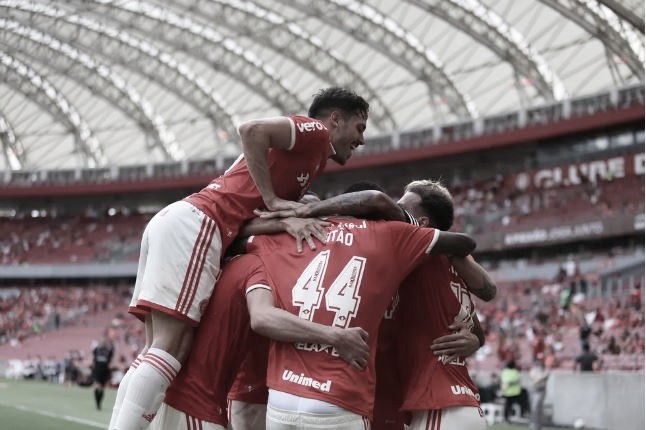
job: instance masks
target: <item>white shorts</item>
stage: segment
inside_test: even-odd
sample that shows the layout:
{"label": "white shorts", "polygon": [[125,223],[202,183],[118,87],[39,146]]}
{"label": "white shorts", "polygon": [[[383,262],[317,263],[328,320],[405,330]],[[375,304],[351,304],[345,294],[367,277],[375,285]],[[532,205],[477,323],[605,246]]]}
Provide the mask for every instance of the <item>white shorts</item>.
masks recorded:
{"label": "white shorts", "polygon": [[179,201],[169,205],[156,214],[147,225],[143,233],[139,263],[134,293],[130,305],[130,312],[141,317],[154,309],[170,314],[194,326],[198,324],[209,300],[220,274],[220,263],[222,243],[219,228],[214,220],[186,201]]}
{"label": "white shorts", "polygon": [[226,428],[221,425],[206,421],[201,420],[186,414],[162,402],[160,409],[151,423],[150,428],[152,430],[226,430]]}
{"label": "white shorts", "polygon": [[267,407],[266,430],[289,430],[326,429],[349,430],[365,430],[370,429],[370,421],[366,418],[335,405],[322,401],[301,397],[270,389]]}
{"label": "white shorts", "polygon": [[452,407],[439,410],[412,411],[412,419],[408,430],[452,430],[456,429],[467,430],[486,430],[487,426],[484,414],[481,408],[473,406],[461,406],[457,407]]}
{"label": "white shorts", "polygon": [[266,426],[266,418],[267,404],[260,404],[243,402],[236,400],[228,400],[228,414],[229,424],[228,428],[231,430],[265,430]]}

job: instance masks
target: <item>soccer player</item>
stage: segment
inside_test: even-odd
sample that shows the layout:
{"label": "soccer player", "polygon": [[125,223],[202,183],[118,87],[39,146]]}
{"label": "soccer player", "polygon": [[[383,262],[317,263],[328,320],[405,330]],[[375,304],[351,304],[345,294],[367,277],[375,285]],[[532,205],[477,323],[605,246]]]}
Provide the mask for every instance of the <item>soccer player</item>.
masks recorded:
{"label": "soccer player", "polygon": [[[422,429],[445,430],[458,428],[468,430],[484,430],[487,424],[480,406],[478,391],[468,373],[465,358],[481,345],[476,337],[474,347],[444,342],[442,349],[432,349],[428,347],[438,338],[455,336],[456,340],[463,340],[448,327],[454,324],[466,324],[469,329],[476,323],[481,334],[478,321],[474,316],[474,305],[467,287],[479,290],[483,298],[491,300],[495,295],[496,286],[486,272],[469,257],[432,255],[432,264],[421,265],[404,281],[399,291],[397,351],[403,390],[402,411],[413,413],[409,429],[415,430]],[[420,225],[447,230],[453,225],[453,205],[450,193],[438,181],[413,181],[407,185],[405,195],[397,202],[415,217]]]}
{"label": "soccer player", "polygon": [[248,251],[258,255],[264,264],[271,282],[277,306],[306,320],[342,328],[361,327],[369,333],[370,359],[366,370],[359,370],[361,363],[346,364],[335,357],[340,353],[328,343],[314,342],[301,342],[295,343],[271,342],[267,375],[269,394],[267,409],[267,429],[325,428],[344,429],[366,428],[372,416],[375,384],[374,362],[377,332],[382,316],[399,284],[416,266],[427,261],[430,253],[448,253],[467,256],[476,244],[466,235],[416,227],[400,222],[372,221],[353,219],[332,219],[333,225],[328,227],[327,242],[321,250],[305,250],[301,253],[288,252],[289,235],[256,236],[248,245]]}
{"label": "soccer player", "polygon": [[238,370],[235,381],[228,394],[229,430],[264,430],[266,426],[266,407],[268,395],[268,390],[266,386],[266,372],[268,359],[269,339],[258,335],[258,341],[252,342],[251,349]]}
{"label": "soccer player", "polygon": [[253,209],[264,208],[275,210],[299,207],[296,201],[305,193],[330,158],[343,166],[357,146],[365,144],[363,135],[367,122],[369,104],[358,95],[340,88],[330,88],[317,93],[306,117],[300,116],[281,117],[249,121],[239,127],[244,152],[225,173],[199,192],[166,207],[153,217],[144,231],[136,283],[129,311],[146,321],[146,344],[119,386],[109,428],[121,430],[144,429],[156,414],[166,389],[179,371],[191,348],[193,329],[197,326],[219,276],[220,259],[244,222],[253,217]]}
{"label": "soccer player", "polygon": [[[414,344],[405,344],[401,349],[408,348],[407,354],[416,360],[413,364],[436,363],[431,354],[435,353],[447,361],[455,361],[455,356],[462,357],[470,355],[485,341],[477,319],[471,312],[458,320],[445,312],[435,312],[435,308],[444,306],[445,301],[451,310],[460,305],[450,288],[450,282],[459,283],[468,296],[467,287],[452,269],[451,280],[447,281],[447,258],[443,256],[433,256],[436,264],[424,265],[416,270],[417,275],[407,281],[416,285],[408,289],[407,297],[414,297],[412,305],[404,306],[414,308],[403,310],[409,319],[420,318],[427,324],[433,322],[433,330],[427,330],[424,337],[417,338],[410,336],[406,337]],[[384,193],[366,192],[338,196],[318,203],[314,203],[289,211],[282,211],[281,215],[318,216],[337,212],[352,213],[358,215],[376,214],[394,219],[404,219],[412,215],[421,226],[450,228],[453,218],[453,203],[447,190],[435,181],[416,181],[407,186],[406,193],[396,206]],[[375,414],[374,427],[381,429],[403,429],[405,415],[398,413],[398,377],[392,372],[393,348],[389,348],[394,326],[391,313],[383,321],[380,330],[377,363],[383,384],[378,381],[376,394],[379,409]],[[495,286],[486,272],[471,259],[454,259],[459,275],[468,280],[467,285],[482,299],[491,300],[495,294]],[[407,389],[413,390],[423,386],[431,386],[427,378],[420,384],[410,380],[427,371],[424,367],[409,371],[406,377]],[[443,282],[431,283],[425,280],[429,272],[433,275],[438,268]],[[410,398],[423,398],[423,392],[405,393]],[[475,324],[478,332],[478,336],[471,334],[469,329]],[[475,410],[479,424],[483,423],[479,408]],[[396,295],[393,299],[393,308],[399,309]],[[473,399],[463,398],[469,407],[473,405]],[[445,419],[446,428],[452,428],[451,419]],[[440,425],[435,421],[427,421],[425,425]],[[465,369],[463,376],[473,385]],[[263,213],[264,218],[279,215]],[[443,317],[427,318],[429,313]],[[467,334],[458,329],[467,326]],[[418,333],[413,326],[409,333]],[[434,351],[428,349],[432,342]],[[411,412],[410,406],[403,412]],[[432,411],[436,416],[442,412]],[[474,386],[471,393],[477,393]],[[458,420],[458,425],[466,424]],[[430,415],[427,411],[424,420]],[[464,300],[470,302],[470,297]]]}
{"label": "soccer player", "polygon": [[227,394],[232,387],[238,367],[253,349],[252,345],[262,340],[251,329],[279,340],[326,342],[335,346],[340,352],[340,357],[351,362],[367,362],[368,347],[365,341],[366,333],[360,328],[344,329],[317,324],[302,320],[274,306],[270,290],[270,281],[259,258],[253,255],[241,255],[224,264],[222,276],[203,315],[202,322],[196,331],[193,348],[186,363],[170,385],[158,414],[152,422],[152,430],[224,430],[227,425]]}
{"label": "soccer player", "polygon": [[111,374],[110,365],[113,355],[113,345],[104,335],[92,351],[93,358],[92,369],[92,374],[94,381],[94,397],[97,410],[101,410],[102,402],[104,395],[105,384],[110,380]]}

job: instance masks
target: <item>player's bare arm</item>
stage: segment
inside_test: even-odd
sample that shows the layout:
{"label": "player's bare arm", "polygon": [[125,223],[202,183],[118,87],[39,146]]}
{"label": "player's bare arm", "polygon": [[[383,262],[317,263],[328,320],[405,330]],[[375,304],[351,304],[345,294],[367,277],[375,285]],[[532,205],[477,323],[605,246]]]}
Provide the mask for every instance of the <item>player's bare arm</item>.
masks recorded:
{"label": "player's bare arm", "polygon": [[272,185],[268,164],[268,152],[269,148],[288,150],[291,144],[292,134],[290,120],[286,117],[275,117],[264,119],[248,121],[239,126],[238,130],[241,136],[243,152],[250,174],[262,196],[264,202],[267,208],[272,211],[295,208],[302,204],[278,198]]}
{"label": "player's bare arm", "polygon": [[357,369],[364,369],[369,359],[368,332],[358,327],[344,329],[311,322],[276,307],[271,291],[261,288],[257,288],[247,293],[247,305],[250,316],[250,323],[252,330],[262,335],[278,341],[291,342],[311,342],[330,345],[334,346],[339,354],[339,357]]}
{"label": "player's bare arm", "polygon": [[332,215],[344,215],[360,217],[367,217],[387,220],[408,221],[403,209],[399,206],[387,195],[379,191],[369,190],[343,194],[321,201],[309,203],[303,206],[292,209],[280,211],[256,211],[256,214],[262,218],[301,217],[316,217]]}
{"label": "player's bare arm", "polygon": [[464,281],[469,291],[479,298],[485,301],[490,301],[496,296],[497,288],[495,283],[485,269],[480,266],[471,256],[467,257],[462,257],[455,255],[450,257],[451,263],[459,275]]}
{"label": "player's bare arm", "polygon": [[297,252],[302,253],[303,241],[306,241],[311,250],[317,249],[313,238],[318,239],[322,244],[326,244],[326,235],[325,228],[333,224],[327,221],[316,218],[298,218],[290,217],[288,218],[265,219],[257,218],[253,219],[246,223],[240,231],[239,237],[247,237],[255,235],[272,234],[286,232],[296,239]]}
{"label": "player's bare arm", "polygon": [[436,242],[430,251],[430,254],[443,254],[453,256],[458,256],[465,257],[472,253],[476,246],[474,239],[467,235],[462,233],[455,233],[437,230],[439,235]]}
{"label": "player's bare arm", "polygon": [[431,348],[435,355],[441,356],[442,355],[467,357],[475,353],[484,343],[484,334],[477,315],[474,313],[471,318],[471,323],[465,322],[453,322],[448,328],[456,333],[451,334],[439,337],[433,341]]}

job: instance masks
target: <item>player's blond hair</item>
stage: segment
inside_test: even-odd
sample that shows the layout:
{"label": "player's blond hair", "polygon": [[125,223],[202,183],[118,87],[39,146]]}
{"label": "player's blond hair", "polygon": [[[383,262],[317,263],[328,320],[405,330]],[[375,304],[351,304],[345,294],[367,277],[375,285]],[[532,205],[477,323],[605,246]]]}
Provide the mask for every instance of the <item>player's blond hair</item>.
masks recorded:
{"label": "player's blond hair", "polygon": [[427,216],[432,219],[435,227],[444,230],[448,230],[452,226],[454,217],[454,210],[452,196],[446,187],[438,180],[425,179],[427,180],[417,180],[410,183],[405,187],[405,192],[413,192],[421,197],[420,209],[425,212]]}

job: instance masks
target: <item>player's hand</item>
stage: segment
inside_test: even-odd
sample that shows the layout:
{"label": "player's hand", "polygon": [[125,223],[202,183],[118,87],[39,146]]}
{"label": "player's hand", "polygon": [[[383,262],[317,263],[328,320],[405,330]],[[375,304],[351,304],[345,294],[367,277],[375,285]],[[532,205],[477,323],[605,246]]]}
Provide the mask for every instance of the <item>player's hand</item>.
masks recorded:
{"label": "player's hand", "polygon": [[275,197],[265,202],[266,207],[268,212],[278,212],[280,211],[296,209],[303,205],[303,203],[287,200],[282,199],[277,197]]}
{"label": "player's hand", "polygon": [[336,329],[336,339],[333,345],[339,354],[339,357],[358,370],[363,370],[367,366],[369,358],[369,347],[367,343],[369,335],[365,330],[359,327],[352,327],[345,329]]}
{"label": "player's hand", "polygon": [[318,239],[323,244],[327,243],[325,228],[331,225],[333,223],[315,218],[297,218],[291,217],[284,220],[286,231],[296,239],[297,252],[302,252],[303,240],[305,240],[311,250],[315,250],[316,246],[313,238]]}
{"label": "player's hand", "polygon": [[430,348],[436,356],[444,355],[449,356],[449,361],[458,357],[465,357],[469,356],[475,352],[480,348],[480,342],[477,336],[470,331],[463,329],[455,333],[439,337],[433,341]]}

